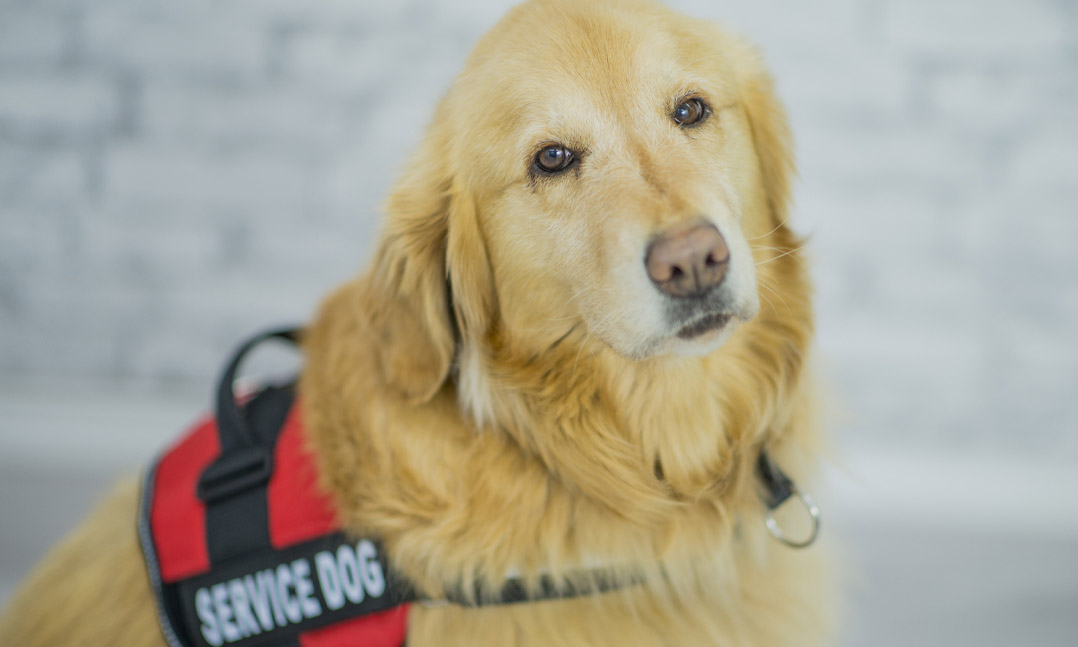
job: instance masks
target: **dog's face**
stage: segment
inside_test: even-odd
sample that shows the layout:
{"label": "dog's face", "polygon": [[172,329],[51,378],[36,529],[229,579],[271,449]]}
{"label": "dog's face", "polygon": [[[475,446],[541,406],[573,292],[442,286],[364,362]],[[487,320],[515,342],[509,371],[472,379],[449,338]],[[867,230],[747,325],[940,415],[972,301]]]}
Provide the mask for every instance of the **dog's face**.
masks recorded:
{"label": "dog's face", "polygon": [[727,40],[701,24],[691,25],[664,11],[646,7],[589,11],[520,11],[483,43],[458,88],[468,99],[458,160],[468,160],[502,315],[512,319],[510,330],[559,325],[579,318],[590,332],[625,357],[639,358],[668,354],[704,354],[714,349],[737,324],[754,316],[758,308],[755,267],[745,231],[760,231],[765,219],[755,147],[739,88],[736,65]]}
{"label": "dog's face", "polygon": [[[710,24],[687,18],[649,2],[572,2],[564,0],[534,0],[515,9],[482,39],[437,113],[431,130],[390,200],[389,241],[397,239],[398,253],[411,256],[412,276],[432,292],[444,288],[435,275],[448,271],[458,322],[466,335],[496,328],[517,337],[545,339],[581,329],[623,357],[638,359],[673,354],[705,355],[719,346],[738,325],[754,317],[759,309],[756,264],[750,242],[782,227],[790,165],[785,121],[757,58],[745,44]],[[445,254],[418,268],[414,250],[442,248]],[[425,325],[439,327],[434,305],[427,305]]]}
{"label": "dog's face", "polygon": [[453,157],[463,166],[474,196],[502,316],[511,330],[570,328],[577,320],[618,354],[636,359],[665,354],[704,354],[716,348],[738,324],[752,318],[758,309],[754,262],[745,231],[767,232],[754,141],[739,89],[737,62],[719,33],[652,6],[575,10],[525,7],[510,16],[480,46],[459,83],[452,104],[459,136]]}

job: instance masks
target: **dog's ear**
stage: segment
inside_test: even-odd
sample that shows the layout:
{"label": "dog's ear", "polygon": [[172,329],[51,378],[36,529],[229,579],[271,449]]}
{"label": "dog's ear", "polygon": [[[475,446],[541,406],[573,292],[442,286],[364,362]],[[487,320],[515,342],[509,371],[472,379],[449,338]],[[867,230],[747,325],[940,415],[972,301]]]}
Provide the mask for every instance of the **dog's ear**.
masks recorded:
{"label": "dog's ear", "polygon": [[496,293],[485,236],[479,222],[479,215],[474,195],[457,186],[452,192],[451,207],[448,222],[447,260],[453,306],[459,333],[466,344],[488,333],[497,305]]}
{"label": "dog's ear", "polygon": [[741,77],[742,99],[751,130],[769,210],[777,225],[786,222],[790,193],[790,186],[795,169],[792,148],[792,138],[785,111],[775,92],[773,81],[756,49],[745,45],[745,68]]}
{"label": "dog's ear", "polygon": [[448,293],[446,255],[451,182],[446,156],[448,143],[442,139],[436,122],[408,162],[387,202],[384,229],[366,285],[361,306],[376,345],[383,379],[411,403],[425,402],[434,396],[448,377],[455,350],[455,333]]}
{"label": "dog's ear", "polygon": [[375,336],[384,380],[412,403],[429,401],[449,376],[458,341],[486,330],[495,307],[489,262],[473,195],[455,171],[450,130],[447,126],[447,101],[443,101],[423,142],[407,164],[387,202],[385,228],[368,281],[367,299],[363,307]]}

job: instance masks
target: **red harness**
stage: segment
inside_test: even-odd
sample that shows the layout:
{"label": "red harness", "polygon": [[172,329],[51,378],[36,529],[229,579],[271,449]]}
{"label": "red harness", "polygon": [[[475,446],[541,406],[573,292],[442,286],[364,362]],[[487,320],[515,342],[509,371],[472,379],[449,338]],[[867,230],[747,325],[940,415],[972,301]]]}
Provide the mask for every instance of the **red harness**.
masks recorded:
{"label": "red harness", "polygon": [[[272,645],[297,645],[301,647],[398,647],[404,643],[409,605],[386,599],[377,611],[362,603],[393,595],[386,587],[387,570],[375,542],[351,539],[342,534],[329,499],[317,488],[315,467],[303,444],[303,428],[298,406],[290,406],[273,448],[273,470],[264,488],[269,546],[222,560],[211,559],[211,545],[216,541],[205,503],[198,495],[200,477],[222,454],[216,421],[208,418],[195,425],[158,460],[145,477],[144,514],[140,521],[143,548],[156,590],[162,627],[171,647],[204,647]],[[238,526],[247,520],[235,519]]]}

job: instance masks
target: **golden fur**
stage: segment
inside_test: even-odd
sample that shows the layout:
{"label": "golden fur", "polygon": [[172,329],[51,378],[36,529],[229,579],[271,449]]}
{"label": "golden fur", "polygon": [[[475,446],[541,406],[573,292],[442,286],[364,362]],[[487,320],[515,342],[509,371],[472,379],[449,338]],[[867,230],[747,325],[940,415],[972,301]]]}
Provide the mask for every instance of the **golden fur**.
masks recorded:
{"label": "golden fur", "polygon": [[[307,361],[300,385],[309,438],[323,481],[347,526],[383,538],[393,563],[428,594],[475,581],[492,591],[511,572],[535,583],[542,573],[561,578],[598,563],[647,582],[613,593],[561,601],[471,609],[415,605],[410,619],[409,646],[488,645],[816,645],[828,643],[834,616],[828,569],[819,549],[792,551],[767,536],[753,464],[763,446],[799,481],[810,477],[818,446],[806,360],[812,333],[810,287],[798,252],[801,243],[786,225],[792,162],[788,129],[768,76],[753,49],[714,25],[689,19],[647,2],[534,0],[515,9],[480,41],[390,197],[384,234],[369,272],[332,294],[304,338]],[[50,555],[0,619],[0,639],[7,645],[161,645],[134,535],[135,495],[126,487]],[[702,214],[716,222],[732,247],[752,252],[734,278],[747,284],[745,320],[696,345],[663,339],[643,328],[651,315],[636,278],[643,243],[652,235]],[[567,177],[542,178],[528,170],[538,144],[560,142],[588,153]],[[714,111],[707,124],[688,132],[670,124],[669,113],[686,91],[706,97]]]}

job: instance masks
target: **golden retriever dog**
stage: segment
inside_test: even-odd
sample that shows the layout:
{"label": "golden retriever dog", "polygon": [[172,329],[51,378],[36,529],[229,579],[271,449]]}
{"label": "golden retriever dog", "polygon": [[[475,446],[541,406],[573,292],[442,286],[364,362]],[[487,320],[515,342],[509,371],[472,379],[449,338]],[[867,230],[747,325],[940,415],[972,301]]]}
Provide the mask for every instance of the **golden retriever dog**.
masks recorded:
{"label": "golden retriever dog", "polygon": [[[819,547],[796,551],[770,537],[756,463],[763,450],[799,482],[811,478],[820,448],[807,363],[813,331],[810,286],[799,250],[803,244],[787,225],[792,163],[790,133],[767,72],[754,48],[714,24],[689,18],[646,0],[532,0],[512,10],[475,48],[388,199],[384,232],[368,271],[330,296],[303,338],[305,361],[299,384],[309,448],[343,525],[381,540],[394,567],[431,598],[462,583],[496,591],[509,576],[567,582],[583,569],[602,568],[620,583],[617,589],[569,598],[499,605],[415,604],[409,616],[408,647],[471,645],[811,646],[830,643],[835,622],[830,567]],[[123,487],[39,565],[0,620],[0,642],[19,647],[83,645],[137,647],[163,645],[135,529],[137,487]]]}

